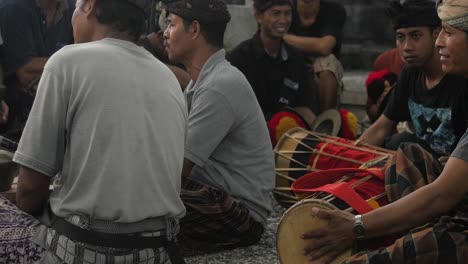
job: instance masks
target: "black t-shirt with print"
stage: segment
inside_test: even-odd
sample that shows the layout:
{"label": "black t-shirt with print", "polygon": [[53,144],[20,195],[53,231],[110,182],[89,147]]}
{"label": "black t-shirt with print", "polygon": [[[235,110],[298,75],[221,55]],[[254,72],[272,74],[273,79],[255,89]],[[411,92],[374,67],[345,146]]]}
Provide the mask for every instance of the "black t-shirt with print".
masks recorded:
{"label": "black t-shirt with print", "polygon": [[320,9],[314,24],[308,27],[302,26],[298,17],[297,10],[293,11],[293,19],[292,24],[290,28],[290,32],[295,35],[301,36],[312,37],[323,37],[329,35],[334,36],[336,40],[336,44],[333,50],[333,54],[339,59],[341,49],[342,41],[342,37],[344,24],[346,20],[346,12],[342,4],[334,2],[320,1]]}
{"label": "black t-shirt with print", "polygon": [[385,110],[384,115],[391,120],[396,122],[405,121],[411,121],[414,127],[415,132],[419,139],[423,139],[428,142],[433,150],[441,155],[449,155],[456,145],[458,141],[467,129],[468,119],[468,108],[466,80],[461,77],[453,75],[446,75],[436,86],[431,89],[427,89],[424,71],[420,68],[415,68],[405,67],[402,72],[396,87],[393,91],[392,95]]}

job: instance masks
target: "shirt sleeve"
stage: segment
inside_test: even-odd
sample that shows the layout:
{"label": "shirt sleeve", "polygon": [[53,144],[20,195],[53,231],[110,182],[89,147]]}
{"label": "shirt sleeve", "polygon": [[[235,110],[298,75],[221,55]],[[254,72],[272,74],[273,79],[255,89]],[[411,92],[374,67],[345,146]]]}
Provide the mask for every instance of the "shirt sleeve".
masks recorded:
{"label": "shirt sleeve", "polygon": [[67,108],[65,103],[69,101],[66,95],[64,80],[53,71],[46,66],[38,87],[37,94],[24,130],[17,150],[14,157],[14,161],[24,166],[42,173],[51,177],[55,176],[61,169],[65,151],[66,137],[65,121]]}
{"label": "shirt sleeve", "polygon": [[458,158],[468,162],[468,131],[467,131],[460,140],[455,149],[452,153],[451,156],[452,157]]}
{"label": "shirt sleeve", "polygon": [[36,50],[33,30],[32,25],[34,24],[31,20],[30,14],[23,8],[13,5],[9,5],[4,7],[1,13],[2,18],[0,18],[0,27],[2,30],[2,34],[4,42],[4,52],[5,56],[4,61],[4,66],[7,74],[13,74],[20,68],[27,63],[34,57],[38,57],[38,51]]}
{"label": "shirt sleeve", "polygon": [[234,121],[234,112],[228,100],[221,94],[217,92],[209,90],[206,90],[201,92],[192,103],[188,120],[188,131],[185,154],[185,157],[202,168],[206,162],[226,135],[233,125]]}

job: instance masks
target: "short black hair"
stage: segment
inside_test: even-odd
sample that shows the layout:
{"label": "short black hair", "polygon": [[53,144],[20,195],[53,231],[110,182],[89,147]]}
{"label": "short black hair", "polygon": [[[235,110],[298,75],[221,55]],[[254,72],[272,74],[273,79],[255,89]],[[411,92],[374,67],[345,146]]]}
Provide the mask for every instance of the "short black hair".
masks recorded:
{"label": "short black hair", "polygon": [[110,25],[120,32],[126,32],[132,37],[134,41],[137,41],[142,34],[143,34],[145,30],[146,22],[145,14],[144,10],[131,3],[126,0],[97,0],[95,5],[96,11],[96,17],[98,22],[102,24]]}
{"label": "short black hair", "polygon": [[[209,44],[216,48],[222,48],[224,43],[224,36],[227,25],[226,23],[203,23],[199,21],[198,21],[200,25],[200,32],[207,42]],[[188,20],[182,17],[183,21],[184,27],[187,30],[191,24],[194,20]]]}

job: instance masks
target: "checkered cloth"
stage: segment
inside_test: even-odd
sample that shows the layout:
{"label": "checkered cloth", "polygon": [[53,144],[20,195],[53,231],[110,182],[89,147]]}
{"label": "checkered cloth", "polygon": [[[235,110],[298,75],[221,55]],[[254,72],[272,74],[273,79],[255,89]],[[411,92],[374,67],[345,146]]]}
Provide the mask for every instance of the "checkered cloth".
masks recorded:
{"label": "checkered cloth", "polygon": [[[68,264],[81,263],[85,264],[98,263],[111,263],[116,264],[120,263],[133,264],[141,263],[150,264],[169,264],[171,263],[164,248],[152,249],[118,249],[98,247],[72,241],[66,237],[57,233],[53,230],[41,225],[34,217],[20,210],[13,204],[5,198],[0,195],[0,263],[16,264],[35,263],[58,264]],[[137,234],[145,237],[160,236],[161,232],[160,231]],[[45,240],[45,249],[33,242],[31,242],[39,237]]]}
{"label": "checkered cloth", "polygon": [[188,178],[184,178],[181,193],[181,197],[186,209],[186,216],[180,220],[180,231],[178,239],[180,245],[184,248],[194,249],[204,251],[213,251],[251,245],[257,243],[264,231],[263,225],[255,220],[251,217],[248,209],[238,200],[232,197],[224,191],[200,183]]}
{"label": "checkered cloth", "polygon": [[[344,263],[355,264],[360,264],[367,263],[371,264],[394,263],[414,263],[418,264],[433,263],[467,263],[468,259],[468,217],[466,217],[467,212],[465,208],[468,203],[468,197],[465,197],[459,205],[459,209],[453,217],[445,216],[441,217],[436,223],[430,223],[424,226],[412,230],[407,234],[397,240],[393,245],[373,251],[365,251],[354,255],[348,258]],[[386,172],[386,189],[389,200],[395,200],[406,195],[415,190],[435,180],[442,170],[440,163],[418,145],[414,144],[402,144],[394,156]]]}

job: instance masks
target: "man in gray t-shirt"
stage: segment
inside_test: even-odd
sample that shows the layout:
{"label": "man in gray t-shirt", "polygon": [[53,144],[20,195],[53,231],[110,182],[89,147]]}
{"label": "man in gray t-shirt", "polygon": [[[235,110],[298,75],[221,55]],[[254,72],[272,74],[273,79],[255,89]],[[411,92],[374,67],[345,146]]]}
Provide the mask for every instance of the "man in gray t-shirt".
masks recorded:
{"label": "man in gray t-shirt", "polygon": [[167,44],[169,59],[175,62],[183,63],[191,76],[191,81],[185,91],[189,111],[188,132],[183,173],[182,198],[188,214],[181,220],[181,234],[179,240],[182,245],[202,249],[214,249],[249,245],[258,241],[263,232],[267,217],[271,210],[270,194],[274,186],[274,176],[275,172],[272,148],[263,115],[252,89],[244,75],[225,59],[225,52],[222,48],[224,31],[230,16],[223,0],[191,1],[181,0],[167,4],[169,25],[164,34]]}

